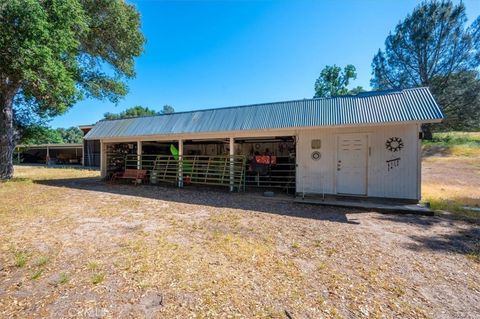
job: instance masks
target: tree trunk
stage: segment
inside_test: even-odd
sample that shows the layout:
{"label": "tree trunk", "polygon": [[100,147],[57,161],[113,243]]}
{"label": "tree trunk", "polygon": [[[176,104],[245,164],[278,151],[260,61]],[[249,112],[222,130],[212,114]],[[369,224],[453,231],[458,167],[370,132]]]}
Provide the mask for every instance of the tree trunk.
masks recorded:
{"label": "tree trunk", "polygon": [[15,146],[15,130],[13,124],[13,101],[14,93],[7,90],[0,90],[0,181],[8,180],[13,177],[13,154]]}

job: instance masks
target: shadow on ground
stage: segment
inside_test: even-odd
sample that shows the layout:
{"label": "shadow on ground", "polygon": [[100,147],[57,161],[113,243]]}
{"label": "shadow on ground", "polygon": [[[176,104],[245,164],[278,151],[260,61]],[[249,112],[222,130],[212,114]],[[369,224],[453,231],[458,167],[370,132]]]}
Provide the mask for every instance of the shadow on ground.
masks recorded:
{"label": "shadow on ground", "polygon": [[450,147],[439,145],[424,145],[422,149],[422,157],[430,157],[434,156],[441,157],[447,157],[453,154]]}
{"label": "shadow on ground", "polygon": [[[262,197],[260,193],[230,193],[221,188],[211,188],[191,186],[181,189],[167,185],[145,185],[135,186],[127,184],[112,184],[104,182],[96,178],[76,178],[74,179],[40,180],[34,181],[39,184],[56,187],[64,187],[95,192],[101,192],[119,195],[133,196],[188,204],[256,211],[272,214],[358,225],[361,218],[355,218],[356,213],[361,213],[366,211],[353,209],[303,204],[297,204],[293,202],[293,197],[279,195],[278,197],[270,198]],[[476,256],[480,253],[480,230],[478,221],[459,220],[453,217],[426,216],[403,214],[394,214],[390,213],[376,216],[376,220],[407,224],[413,227],[418,227],[427,230],[437,225],[441,225],[443,230],[448,230],[448,232],[438,232],[428,231],[425,236],[419,235],[417,230],[413,235],[408,235],[414,242],[406,244],[405,248],[416,251],[426,250],[468,254]]]}
{"label": "shadow on ground", "polygon": [[144,185],[136,186],[128,184],[107,183],[96,178],[75,178],[73,179],[60,179],[36,180],[35,183],[49,186],[60,187],[64,187],[89,191],[132,196],[175,202],[179,203],[236,209],[257,211],[267,213],[301,218],[305,218],[352,224],[360,224],[351,215],[348,219],[347,214],[359,213],[362,210],[337,208],[322,206],[303,204],[295,204],[293,201],[293,196],[279,194],[273,198],[263,197],[261,192],[237,192],[231,193],[222,188],[188,186],[182,189],[177,188],[170,185]]}
{"label": "shadow on ground", "polygon": [[[478,220],[450,215],[429,217],[425,216],[416,216],[396,215],[384,215],[376,217],[377,219],[400,223],[407,224],[425,229],[425,235],[408,235],[414,241],[405,245],[406,248],[416,251],[428,250],[471,255],[476,260],[480,263],[480,221]],[[428,231],[437,226],[443,226],[439,231]]]}

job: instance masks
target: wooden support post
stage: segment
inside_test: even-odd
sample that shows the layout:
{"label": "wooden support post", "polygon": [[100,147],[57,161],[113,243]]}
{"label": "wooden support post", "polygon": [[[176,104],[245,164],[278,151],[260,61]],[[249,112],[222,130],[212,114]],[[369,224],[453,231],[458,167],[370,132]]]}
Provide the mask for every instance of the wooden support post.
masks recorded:
{"label": "wooden support post", "polygon": [[234,138],[232,137],[230,137],[229,142],[230,148],[229,146],[230,162],[230,190],[231,192],[234,191],[234,181],[235,183],[234,176],[234,157],[235,153],[234,146]]}
{"label": "wooden support post", "polygon": [[20,151],[20,147],[17,147],[17,155],[18,163],[19,165],[21,160]]}
{"label": "wooden support post", "polygon": [[142,141],[137,141],[137,169],[142,169]]}
{"label": "wooden support post", "polygon": [[84,152],[86,148],[86,141],[84,140],[82,140],[82,148],[81,157],[82,155],[81,160],[81,165],[84,166],[85,166],[85,152]]}
{"label": "wooden support post", "polygon": [[50,157],[49,146],[47,143],[46,154],[46,165],[49,165]]}
{"label": "wooden support post", "polygon": [[178,160],[179,158],[178,165],[178,187],[182,188],[183,186],[183,140],[179,140],[178,143]]}
{"label": "wooden support post", "polygon": [[107,163],[106,144],[102,141],[100,141],[100,163],[101,177],[104,178],[106,177],[107,173]]}

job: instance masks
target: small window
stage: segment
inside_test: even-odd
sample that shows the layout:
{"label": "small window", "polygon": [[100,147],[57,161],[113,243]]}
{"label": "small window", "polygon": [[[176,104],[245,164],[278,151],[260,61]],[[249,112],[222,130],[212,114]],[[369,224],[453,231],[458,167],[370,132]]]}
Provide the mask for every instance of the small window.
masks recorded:
{"label": "small window", "polygon": [[311,140],[311,148],[314,149],[320,149],[321,147],[321,140],[319,139],[315,139]]}

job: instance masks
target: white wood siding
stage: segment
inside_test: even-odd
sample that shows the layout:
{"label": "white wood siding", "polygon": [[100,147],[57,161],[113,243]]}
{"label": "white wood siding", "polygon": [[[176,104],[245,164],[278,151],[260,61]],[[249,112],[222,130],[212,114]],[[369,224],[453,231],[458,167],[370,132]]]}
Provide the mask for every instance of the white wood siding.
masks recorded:
{"label": "white wood siding", "polygon": [[[182,139],[215,139],[232,137],[236,138],[255,137],[296,136],[297,140],[296,152],[297,162],[297,192],[336,194],[337,153],[336,144],[338,134],[359,133],[368,134],[370,153],[368,157],[367,196],[378,197],[414,199],[420,199],[420,142],[418,135],[421,122],[390,124],[382,126],[369,125],[342,127],[305,128],[291,129],[250,131],[223,133],[208,133],[149,136],[133,138],[120,138],[102,139],[102,155],[105,150],[105,143],[143,141],[172,141]],[[400,137],[404,144],[404,148],[397,152],[388,151],[384,145],[389,137]],[[311,139],[321,139],[321,147],[318,151],[322,154],[319,161],[312,160],[311,155],[312,151],[311,144]],[[398,165],[389,170],[386,161],[396,158],[400,158]],[[102,162],[102,173],[105,174],[106,161],[103,155]],[[236,152],[242,151],[236,148]]]}
{"label": "white wood siding", "polygon": [[[336,194],[337,154],[337,134],[356,133],[367,133],[369,137],[369,148],[367,182],[367,196],[377,197],[419,199],[420,188],[419,181],[419,141],[418,136],[419,128],[418,124],[404,124],[379,127],[335,128],[304,130],[298,131],[297,152],[297,192],[314,193]],[[391,151],[386,148],[387,139],[397,137],[402,140],[404,147],[396,152]],[[312,151],[311,144],[311,139],[320,139],[322,144],[319,150],[321,154],[320,160],[316,161],[311,158]],[[391,161],[390,168],[387,161],[399,158],[397,163]]]}

